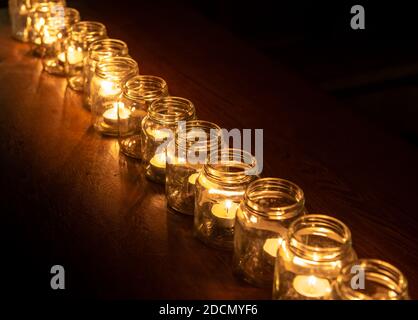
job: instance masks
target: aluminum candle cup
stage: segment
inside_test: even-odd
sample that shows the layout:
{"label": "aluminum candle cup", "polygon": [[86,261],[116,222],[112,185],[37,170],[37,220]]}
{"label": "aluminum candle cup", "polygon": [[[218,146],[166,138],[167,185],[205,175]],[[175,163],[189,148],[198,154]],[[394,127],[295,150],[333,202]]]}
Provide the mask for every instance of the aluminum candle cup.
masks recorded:
{"label": "aluminum candle cup", "polygon": [[332,299],[332,283],[337,277],[344,266],[356,260],[356,256],[351,244],[351,234],[347,226],[337,219],[324,215],[313,214],[299,217],[290,225],[286,239],[282,241],[278,251],[275,267],[273,290],[273,299],[293,300],[291,299],[304,300],[314,299],[327,300]]}
{"label": "aluminum candle cup", "polygon": [[224,249],[232,249],[233,245],[234,228],[236,213],[239,205],[243,198],[247,185],[257,178],[258,170],[255,157],[243,150],[237,149],[224,149],[215,154],[211,154],[207,162],[203,167],[196,183],[194,222],[194,232],[197,237],[205,243],[211,246]]}
{"label": "aluminum candle cup", "polygon": [[147,114],[144,118],[141,125],[141,155],[145,168],[145,174],[147,178],[155,182],[165,184],[166,160],[166,149],[168,144],[173,138],[179,124],[183,121],[189,121],[195,119],[195,109],[193,103],[185,98],[169,96],[154,100],[148,110]]}
{"label": "aluminum candle cup", "polygon": [[129,121],[120,123],[119,128],[119,146],[122,153],[130,157],[137,159],[141,159],[141,123],[143,119],[147,114],[148,109],[152,102],[163,97],[168,96],[168,88],[167,84],[162,78],[150,75],[140,75],[129,79],[123,87],[121,101],[129,112]]}
{"label": "aluminum candle cup", "polygon": [[85,60],[83,74],[84,72],[84,89],[83,96],[85,105],[90,111],[92,103],[92,92],[91,87],[92,79],[94,75],[97,64],[104,58],[117,57],[128,57],[128,48],[126,43],[120,40],[114,39],[102,39],[94,42],[89,46],[87,57]]}
{"label": "aluminum candle cup", "polygon": [[92,110],[91,108],[92,122],[95,130],[105,135],[118,136],[119,132],[119,122],[122,126],[126,126],[131,117],[130,112],[121,101],[122,86],[127,80],[138,74],[138,65],[133,59],[126,57],[113,57],[100,60],[95,69],[95,73],[92,79],[91,84]]}
{"label": "aluminum candle cup", "polygon": [[107,33],[106,28],[102,23],[91,21],[81,21],[73,25],[69,36],[66,42],[65,51],[65,73],[67,77],[68,84],[71,89],[78,91],[83,91],[84,85],[84,64],[88,51],[90,45],[95,41],[102,39],[107,38]]}
{"label": "aluminum candle cup", "polygon": [[380,260],[370,259],[360,259],[344,267],[336,280],[334,281],[332,294],[333,299],[340,300],[409,300],[408,285],[407,280],[400,270],[388,263]]}
{"label": "aluminum candle cup", "polygon": [[234,272],[239,277],[256,286],[263,287],[271,287],[273,283],[274,267],[278,249],[281,242],[286,236],[289,225],[297,218],[305,213],[304,205],[305,201],[302,189],[292,182],[283,179],[273,178],[263,178],[254,181],[247,187],[243,201],[237,211],[234,239],[234,256],[233,260]]}
{"label": "aluminum candle cup", "polygon": [[194,215],[195,189],[195,185],[197,177],[207,160],[210,154],[222,148],[222,131],[220,127],[213,123],[200,120],[194,120],[186,122],[185,126],[179,127],[177,134],[168,147],[167,152],[166,185],[167,206],[181,213],[190,215]]}
{"label": "aluminum candle cup", "polygon": [[44,70],[48,73],[61,76],[65,75],[65,44],[71,30],[71,27],[76,23],[80,21],[80,17],[79,12],[75,9],[66,7],[64,10],[64,16],[54,17],[48,19],[41,32],[41,44],[43,53],[43,57],[42,61]]}

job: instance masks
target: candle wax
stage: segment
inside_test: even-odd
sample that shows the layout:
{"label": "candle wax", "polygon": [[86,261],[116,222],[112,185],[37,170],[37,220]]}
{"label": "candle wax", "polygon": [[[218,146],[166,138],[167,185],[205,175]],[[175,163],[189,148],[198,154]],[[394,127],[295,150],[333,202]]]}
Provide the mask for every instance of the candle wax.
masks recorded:
{"label": "candle wax", "polygon": [[236,212],[238,208],[239,204],[235,203],[230,200],[225,200],[225,201],[213,205],[211,209],[212,214],[214,215],[216,219],[218,224],[226,228],[231,228],[234,226],[235,220]]}
{"label": "candle wax", "polygon": [[103,113],[103,118],[105,123],[109,125],[117,125],[118,123],[118,112],[117,108],[119,107],[119,121],[126,121],[129,119],[130,113],[124,106],[123,102],[115,102],[113,105],[114,107],[107,110]]}
{"label": "candle wax", "polygon": [[311,276],[298,275],[294,278],[293,282],[293,286],[298,293],[304,296],[311,298],[318,298],[323,297],[330,293],[331,289],[330,283],[327,279],[321,278],[316,277],[311,275]]}
{"label": "candle wax", "polygon": [[155,154],[150,161],[150,164],[154,167],[162,169],[165,169],[166,167],[166,157],[165,153],[157,153],[159,154]]}
{"label": "candle wax", "polygon": [[198,177],[199,173],[197,172],[198,173],[194,173],[189,176],[188,181],[189,184],[195,185],[196,181]]}

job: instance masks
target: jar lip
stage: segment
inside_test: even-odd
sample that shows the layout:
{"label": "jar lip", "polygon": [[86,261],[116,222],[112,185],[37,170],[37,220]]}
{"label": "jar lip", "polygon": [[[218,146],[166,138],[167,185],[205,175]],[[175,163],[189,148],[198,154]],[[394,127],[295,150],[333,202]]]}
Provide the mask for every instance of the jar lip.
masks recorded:
{"label": "jar lip", "polygon": [[185,121],[193,119],[195,115],[195,108],[192,102],[185,98],[173,96],[168,96],[166,97],[162,97],[157,99],[152,102],[148,110],[148,116],[155,121],[162,124],[173,125],[177,123],[178,121],[185,120]]}
{"label": "jar lip", "polygon": [[[222,145],[222,129],[215,123],[204,120],[200,120],[196,119],[187,121],[181,124],[175,136],[175,142],[176,146],[181,148],[185,150],[191,149],[197,151],[217,151],[212,149],[213,147]],[[198,141],[195,141],[196,135],[190,136],[189,133],[196,129],[201,131],[206,135],[207,139],[200,139],[200,136]]]}
{"label": "jar lip", "polygon": [[105,34],[106,32],[106,28],[104,24],[100,22],[94,21],[79,21],[72,26],[72,30],[70,31],[77,33],[83,33],[96,32]]}
{"label": "jar lip", "polygon": [[[334,260],[351,248],[351,232],[347,226],[341,221],[336,218],[327,215],[319,214],[308,214],[297,218],[297,219],[290,224],[288,231],[288,239],[291,250],[298,255],[305,256],[309,259],[312,259],[316,261],[325,261]],[[315,245],[304,243],[298,234],[305,229],[313,229],[319,231],[321,236],[324,236],[324,232],[332,232],[340,238],[337,244],[327,247],[319,247]]]}
{"label": "jar lip", "polygon": [[[268,218],[281,220],[290,219],[304,212],[305,200],[303,190],[296,184],[286,179],[269,177],[260,178],[252,182],[248,185],[244,195],[244,200],[248,208],[255,214]],[[274,195],[283,197],[284,193],[294,199],[294,203],[293,204],[274,207],[269,206],[267,207],[259,202],[260,193],[268,191],[270,198]]]}
{"label": "jar lip", "polygon": [[213,152],[209,155],[208,159],[203,168],[206,176],[217,183],[226,186],[245,183],[246,184],[253,180],[256,176],[257,170],[257,160],[252,154],[242,149],[227,148],[223,148]]}
{"label": "jar lip", "polygon": [[96,40],[90,44],[88,51],[89,55],[89,58],[95,60],[96,62],[103,58],[105,58],[123,55],[128,55],[128,47],[126,43],[122,40],[109,38],[102,39]]}
{"label": "jar lip", "polygon": [[166,82],[163,78],[157,76],[151,75],[137,75],[127,80],[123,87],[123,95],[129,99],[133,100],[152,101],[164,96],[168,95],[168,86]]}
{"label": "jar lip", "polygon": [[115,80],[121,80],[128,77],[138,73],[138,65],[136,61],[131,58],[127,57],[108,57],[100,60],[97,65],[95,71],[98,76],[104,79]]}
{"label": "jar lip", "polygon": [[42,13],[46,13],[52,8],[57,7],[62,8],[64,9],[65,7],[61,1],[50,1],[48,2],[39,2],[34,4],[31,9],[33,12]]}
{"label": "jar lip", "polygon": [[67,27],[68,28],[77,23],[80,21],[80,15],[78,10],[74,8],[66,7],[64,7],[64,16],[56,16],[48,17],[46,26],[49,26],[53,25],[52,27],[54,28],[63,29]]}
{"label": "jar lip", "polygon": [[[336,280],[336,289],[338,294],[343,298],[360,299],[373,299],[373,297],[368,297],[363,291],[357,290],[351,287],[351,279],[354,274],[351,269],[356,266],[359,266],[363,269],[364,273],[374,278],[375,275],[380,275],[382,281],[387,285],[388,289],[395,293],[397,295],[388,298],[396,299],[394,298],[403,299],[408,298],[408,283],[407,279],[404,275],[398,268],[391,264],[382,260],[376,259],[359,259],[347,265],[342,269]],[[345,285],[348,281],[350,285]]]}

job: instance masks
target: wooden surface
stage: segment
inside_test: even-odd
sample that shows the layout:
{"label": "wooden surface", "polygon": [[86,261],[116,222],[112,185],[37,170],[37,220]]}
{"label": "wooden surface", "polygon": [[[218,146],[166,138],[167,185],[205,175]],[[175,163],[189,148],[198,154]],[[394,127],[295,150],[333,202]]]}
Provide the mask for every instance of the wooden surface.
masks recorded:
{"label": "wooden surface", "polygon": [[[254,288],[234,278],[231,272],[231,254],[206,247],[192,236],[192,218],[167,212],[163,187],[144,180],[140,165],[119,155],[117,141],[102,138],[90,128],[90,113],[83,108],[81,96],[67,88],[65,79],[42,73],[41,61],[28,54],[29,46],[11,40],[9,26],[2,22],[0,28],[0,109],[2,214],[6,222],[3,233],[7,259],[4,279],[11,294],[62,295],[73,297],[192,299],[271,299],[271,290]],[[113,7],[91,7],[85,4],[80,9],[83,18],[101,21],[108,27],[109,35],[127,41],[132,57],[139,62],[140,73],[159,75],[167,81],[171,93],[191,99],[196,104],[198,118],[212,121],[226,128],[264,128],[264,176],[276,176],[292,180],[304,189],[309,212],[331,214],[347,223],[353,234],[354,246],[360,257],[380,258],[398,266],[409,278],[411,296],[418,299],[418,220],[416,203],[418,154],[416,148],[385,134],[336,105],[335,101],[305,83],[284,66],[274,64],[229,34],[193,12],[177,7],[144,5],[140,9],[114,13]],[[49,267],[62,263],[67,273],[67,291],[58,294],[49,289]]]}

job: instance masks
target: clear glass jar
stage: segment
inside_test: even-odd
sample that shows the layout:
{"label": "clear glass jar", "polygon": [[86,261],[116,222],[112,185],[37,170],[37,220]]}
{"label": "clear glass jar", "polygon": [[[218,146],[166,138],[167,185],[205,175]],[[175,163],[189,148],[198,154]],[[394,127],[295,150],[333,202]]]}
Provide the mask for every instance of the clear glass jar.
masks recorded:
{"label": "clear glass jar", "polygon": [[80,14],[76,9],[65,7],[64,10],[64,17],[57,17],[49,18],[43,28],[41,34],[41,40],[43,51],[43,57],[42,61],[44,70],[49,73],[62,76],[65,75],[65,42],[69,35],[72,26],[76,23],[80,21]]}
{"label": "clear glass jar", "polygon": [[[129,121],[120,121],[119,126],[119,146],[122,153],[130,157],[137,159],[141,159],[141,122],[146,115],[149,107],[153,101],[168,96],[168,87],[166,82],[162,78],[150,75],[138,75],[128,80],[124,86],[121,101],[126,109],[129,110]],[[119,115],[119,119],[123,117],[123,115]]]}
{"label": "clear glass jar", "polygon": [[91,90],[92,104],[91,108],[92,122],[95,130],[105,135],[118,136],[119,132],[118,129],[119,123],[128,122],[130,117],[130,112],[120,100],[122,91],[122,87],[127,80],[138,74],[138,65],[134,59],[127,57],[111,57],[102,59],[97,63],[94,75],[91,81]]}
{"label": "clear glass jar", "polygon": [[305,213],[305,209],[304,205],[305,201],[302,189],[292,182],[283,179],[275,178],[261,178],[251,183],[247,188],[243,200],[238,208],[235,226],[234,241],[234,256],[233,261],[234,273],[246,281],[256,286],[263,287],[271,287],[273,282],[274,268],[277,252],[281,242],[286,236],[289,225],[297,218]]}
{"label": "clear glass jar", "polygon": [[243,150],[237,149],[223,149],[215,155],[211,154],[208,161],[204,166],[195,184],[196,191],[195,196],[194,229],[195,236],[207,244],[218,248],[227,249],[233,249],[234,228],[236,212],[239,205],[244,196],[246,188],[250,182],[257,178],[257,166],[256,159],[249,153]]}
{"label": "clear glass jar", "polygon": [[166,158],[166,149],[169,142],[173,138],[180,121],[189,121],[195,119],[195,108],[192,102],[187,99],[179,97],[169,96],[155,100],[148,109],[148,113],[144,118],[141,125],[141,156],[144,163],[146,177],[155,182],[165,184]]}
{"label": "clear glass jar", "polygon": [[9,13],[11,24],[12,32],[12,36],[16,39],[20,41],[27,42],[27,21],[28,13],[31,8],[31,0],[9,0],[8,3]]}
{"label": "clear glass jar", "polygon": [[82,21],[73,25],[71,29],[70,36],[67,38],[65,50],[65,73],[67,76],[68,84],[72,90],[83,91],[84,85],[84,61],[87,55],[89,47],[93,42],[102,39],[107,38],[107,33],[106,28],[102,23],[91,21]]}
{"label": "clear glass jar", "polygon": [[195,189],[195,182],[203,166],[207,161],[209,155],[221,149],[223,144],[221,128],[217,125],[208,121],[196,120],[185,122],[185,126],[180,126],[174,138],[170,143],[167,149],[166,188],[167,205],[178,212],[190,215],[194,215]]}
{"label": "clear glass jar", "polygon": [[407,280],[400,270],[388,263],[380,260],[370,259],[360,259],[344,267],[336,280],[333,284],[333,299],[338,300],[409,300],[408,285]]}
{"label": "clear glass jar", "polygon": [[28,14],[27,23],[27,28],[28,40],[32,46],[32,51],[34,55],[38,56],[42,56],[44,51],[41,45],[42,43],[42,32],[43,28],[48,21],[53,21],[49,18],[60,18],[64,17],[65,0],[53,0],[55,1],[39,2],[33,3],[33,4]]}
{"label": "clear glass jar", "polygon": [[87,57],[84,64],[84,94],[83,94],[85,106],[89,109],[91,109],[92,100],[91,89],[91,81],[94,75],[96,66],[99,61],[104,58],[115,57],[119,56],[124,57],[128,56],[128,47],[126,43],[120,40],[114,39],[102,39],[94,42],[89,46]]}
{"label": "clear glass jar", "polygon": [[347,226],[337,219],[326,215],[313,214],[299,217],[290,226],[285,240],[281,242],[276,260],[273,287],[273,299],[294,300],[327,300],[332,299],[331,290],[332,283],[337,277],[343,267],[356,259],[356,254],[352,248],[351,233]]}

